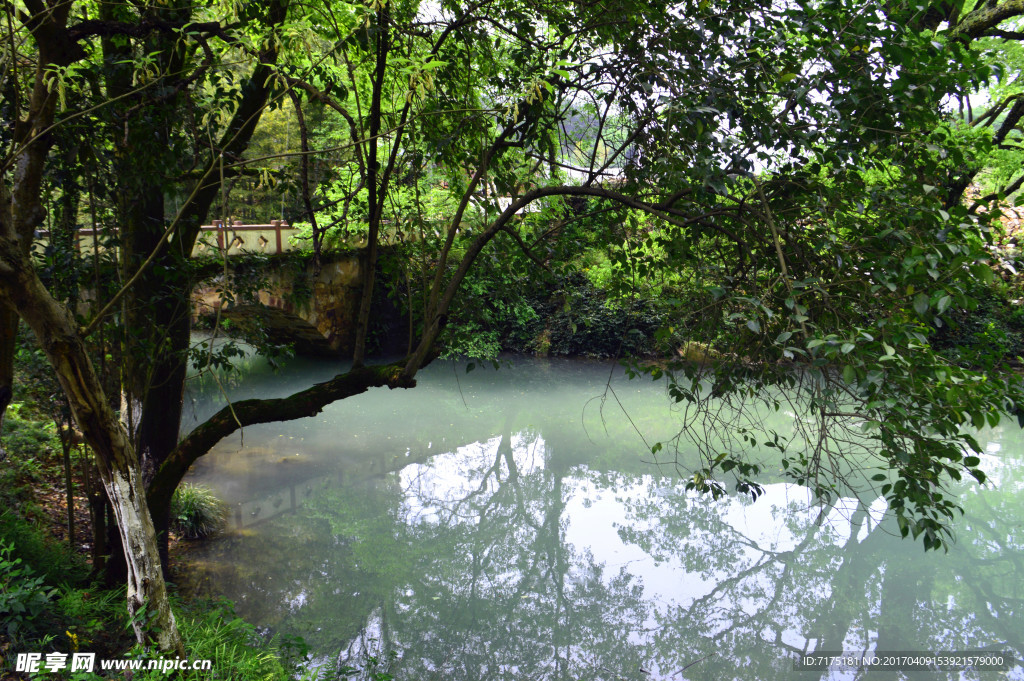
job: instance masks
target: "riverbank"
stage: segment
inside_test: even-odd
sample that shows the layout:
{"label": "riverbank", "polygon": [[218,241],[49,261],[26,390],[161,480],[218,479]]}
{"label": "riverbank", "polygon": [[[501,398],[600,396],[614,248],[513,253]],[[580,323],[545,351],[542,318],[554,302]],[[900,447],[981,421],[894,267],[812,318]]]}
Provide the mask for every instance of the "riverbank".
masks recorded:
{"label": "riverbank", "polygon": [[[19,655],[39,654],[43,673],[48,660],[64,665],[46,676],[53,679],[120,678],[123,671],[101,671],[97,661],[94,674],[71,673],[69,662],[75,653],[95,654],[95,660],[137,660],[144,667],[159,656],[141,649],[135,642],[127,616],[124,587],[105,585],[90,563],[92,533],[81,463],[77,456],[72,458],[72,477],[74,517],[73,541],[68,543],[67,510],[62,451],[57,429],[37,405],[18,401],[5,420],[5,456],[0,468],[0,589],[0,680],[29,679],[31,674],[17,671]],[[301,641],[282,642],[259,635],[255,627],[237,617],[230,602],[223,600],[186,600],[176,596],[174,608],[191,660],[211,660],[211,669],[220,670],[220,676],[236,679],[295,679],[302,650]],[[165,671],[144,669],[133,674],[134,681],[168,678]],[[182,672],[182,679],[210,679],[210,671]],[[172,574],[177,541],[176,537],[172,543]]]}

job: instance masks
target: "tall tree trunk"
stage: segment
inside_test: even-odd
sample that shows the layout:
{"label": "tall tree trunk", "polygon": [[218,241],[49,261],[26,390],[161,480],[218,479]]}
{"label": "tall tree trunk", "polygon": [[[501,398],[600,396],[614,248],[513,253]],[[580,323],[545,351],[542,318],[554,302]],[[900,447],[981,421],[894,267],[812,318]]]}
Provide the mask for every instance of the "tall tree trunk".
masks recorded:
{"label": "tall tree trunk", "polygon": [[[169,251],[163,259],[165,267],[146,270],[125,297],[124,328],[129,330],[122,365],[122,391],[130,416],[126,421],[140,464],[144,483],[148,486],[155,472],[178,443],[183,404],[187,354],[190,334],[189,294],[193,285],[184,254],[168,246]],[[160,198],[147,200],[133,217],[131,229],[126,229],[123,244],[126,275],[130,276],[144,259],[158,246],[164,231],[162,189],[154,186],[152,195]],[[162,565],[168,565],[167,513],[157,508],[152,518],[157,532]]]}
{"label": "tall tree trunk", "polygon": [[94,463],[90,458],[82,457],[82,468],[81,472],[88,505],[92,535],[90,555],[92,567],[91,577],[97,577],[104,574],[106,568],[108,551],[106,513],[107,506],[105,493]]}
{"label": "tall tree trunk", "polygon": [[[200,218],[205,217],[205,210],[191,222],[184,221],[171,243],[162,243],[168,224],[165,218],[165,196],[178,161],[171,150],[174,127],[182,119],[173,113],[181,110],[182,95],[140,107],[128,97],[119,112],[125,119],[124,128],[113,126],[112,142],[117,154],[115,194],[120,213],[122,282],[140,274],[122,300],[121,414],[139,461],[143,481],[147,486],[154,473],[177,444],[182,410],[190,329],[189,297],[193,284],[187,263]],[[106,61],[122,65],[109,71],[106,81],[107,93],[111,100],[129,95],[135,86],[131,42],[107,38],[102,42]],[[147,54],[159,56],[160,72],[172,80],[181,76],[186,68],[186,55],[179,37],[155,34],[141,41]],[[153,514],[162,566],[168,567],[167,512]],[[165,6],[152,19],[186,21],[192,17],[189,3],[179,3],[179,7]],[[125,6],[112,5],[101,10],[106,20],[125,20]],[[156,250],[161,250],[156,266],[139,269]]]}
{"label": "tall tree trunk", "polygon": [[369,118],[369,142],[367,174],[369,217],[366,258],[359,311],[357,318],[353,358],[353,366],[361,366],[365,360],[370,314],[372,306],[378,251],[379,231],[383,210],[383,189],[378,156],[380,145],[379,135],[382,121],[382,97],[389,51],[389,4],[385,3],[378,13],[376,32],[376,62],[373,80]]}
{"label": "tall tree trunk", "polygon": [[36,336],[68,398],[73,413],[96,457],[103,485],[112,503],[128,567],[128,607],[137,639],[146,644],[155,644],[160,650],[184,655],[184,649],[170,605],[159,559],[154,529],[145,500],[145,491],[137,456],[126,433],[108,403],[71,315],[50,296],[36,274],[29,259],[23,256],[8,233],[0,233],[0,293],[10,300]]}

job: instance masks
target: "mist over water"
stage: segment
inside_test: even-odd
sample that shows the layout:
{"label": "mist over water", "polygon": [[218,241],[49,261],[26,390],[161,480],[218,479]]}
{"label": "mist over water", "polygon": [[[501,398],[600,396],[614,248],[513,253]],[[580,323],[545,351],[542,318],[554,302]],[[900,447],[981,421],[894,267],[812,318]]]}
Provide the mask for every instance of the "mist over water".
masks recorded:
{"label": "mist over water", "polygon": [[[669,402],[663,383],[629,379],[608,363],[520,358],[498,370],[437,362],[421,373],[414,390],[377,390],[329,406],[318,417],[245,429],[198,462],[188,480],[211,487],[231,506],[231,527],[220,537],[188,548],[179,580],[193,594],[230,597],[243,617],[278,634],[303,636],[317,661],[362,666],[371,653],[388,662],[396,679],[856,679],[865,671],[797,672],[793,664],[802,653],[845,650],[855,652],[1005,650],[1020,658],[1024,645],[1022,434],[1014,423],[982,433],[983,466],[994,484],[958,487],[965,515],[956,525],[957,542],[948,553],[924,553],[920,543],[901,539],[885,517],[885,502],[841,498],[831,507],[812,504],[805,489],[783,482],[769,455],[764,456],[764,497],[730,496],[718,501],[688,492],[676,465],[656,464],[648,444],[672,437],[681,428],[681,412]],[[222,387],[235,400],[255,394],[284,396],[337,373],[341,363],[296,361],[275,375],[254,363],[239,382]],[[871,672],[871,679],[1024,679],[1024,668],[1016,664],[1007,672]],[[224,404],[222,388],[208,381],[192,385],[192,411],[199,420]],[[792,417],[782,411],[769,417],[781,432]]]}

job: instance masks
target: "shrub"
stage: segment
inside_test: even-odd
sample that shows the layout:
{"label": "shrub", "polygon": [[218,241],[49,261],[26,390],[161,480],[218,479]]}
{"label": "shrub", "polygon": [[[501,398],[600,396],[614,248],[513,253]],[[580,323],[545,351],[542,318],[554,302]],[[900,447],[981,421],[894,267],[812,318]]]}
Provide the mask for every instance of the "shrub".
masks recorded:
{"label": "shrub", "polygon": [[[664,320],[653,301],[643,299],[633,300],[611,300],[606,292],[595,287],[582,273],[574,272],[561,278],[553,290],[542,293],[529,302],[543,322],[543,332],[534,334],[528,344],[517,347],[511,345],[505,349],[520,352],[537,352],[541,354],[596,357],[646,356],[658,353],[654,335]],[[506,333],[505,338],[514,338],[514,334]]]}
{"label": "shrub", "polygon": [[20,403],[11,403],[4,421],[3,445],[7,452],[9,461],[16,466],[18,475],[27,481],[40,481],[48,462],[52,465],[53,453],[61,451],[59,437],[52,422],[39,421],[28,418],[27,409]]}
{"label": "shrub", "polygon": [[[10,511],[0,512],[0,543],[10,546],[11,559],[17,558],[23,560],[25,565],[31,566],[34,573],[41,575],[45,582],[53,587],[66,583],[77,583],[84,579],[88,570],[81,557],[76,554],[64,543],[52,542],[40,526]],[[24,510],[25,504],[20,509]]]}
{"label": "shrub", "polygon": [[4,625],[4,631],[11,640],[30,634],[42,628],[40,620],[45,610],[58,591],[44,587],[44,577],[35,575],[34,571],[19,558],[13,557],[13,547],[0,539],[0,620]]}
{"label": "shrub", "polygon": [[207,488],[187,483],[178,488],[173,495],[170,508],[172,529],[189,539],[204,538],[223,528],[227,515],[225,505]]}

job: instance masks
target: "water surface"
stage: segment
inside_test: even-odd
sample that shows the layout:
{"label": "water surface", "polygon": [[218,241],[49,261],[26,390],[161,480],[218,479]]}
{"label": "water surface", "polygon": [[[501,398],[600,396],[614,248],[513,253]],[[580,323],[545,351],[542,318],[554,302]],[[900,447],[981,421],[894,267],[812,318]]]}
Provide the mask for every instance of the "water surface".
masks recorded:
{"label": "water surface", "polygon": [[[627,379],[606,363],[518,358],[513,367],[466,369],[437,362],[422,373],[414,390],[379,389],[332,405],[315,418],[251,428],[223,443],[197,464],[189,479],[212,487],[233,509],[230,531],[187,552],[186,588],[198,594],[229,596],[245,618],[278,634],[303,636],[318,662],[364,666],[368,655],[380,657],[397,679],[552,679],[863,679],[865,671],[797,672],[793,662],[803,653],[819,651],[958,651],[990,649],[1024,652],[1021,433],[1015,425],[984,432],[984,467],[994,484],[958,488],[965,514],[956,527],[957,542],[948,553],[924,553],[919,543],[900,539],[884,515],[884,501],[841,499],[827,508],[810,503],[805,489],[780,482],[767,459],[764,497],[733,496],[717,501],[688,492],[675,466],[654,463],[648,444],[677,433],[681,418],[658,382]],[[238,399],[255,394],[285,395],[331,376],[340,364],[295,361],[277,375],[258,369],[224,390]],[[1015,664],[1008,672],[870,672],[870,679],[1024,679],[1024,668]],[[193,414],[199,419],[222,404],[221,389],[207,383],[194,389]],[[781,430],[792,415],[772,414]]]}

